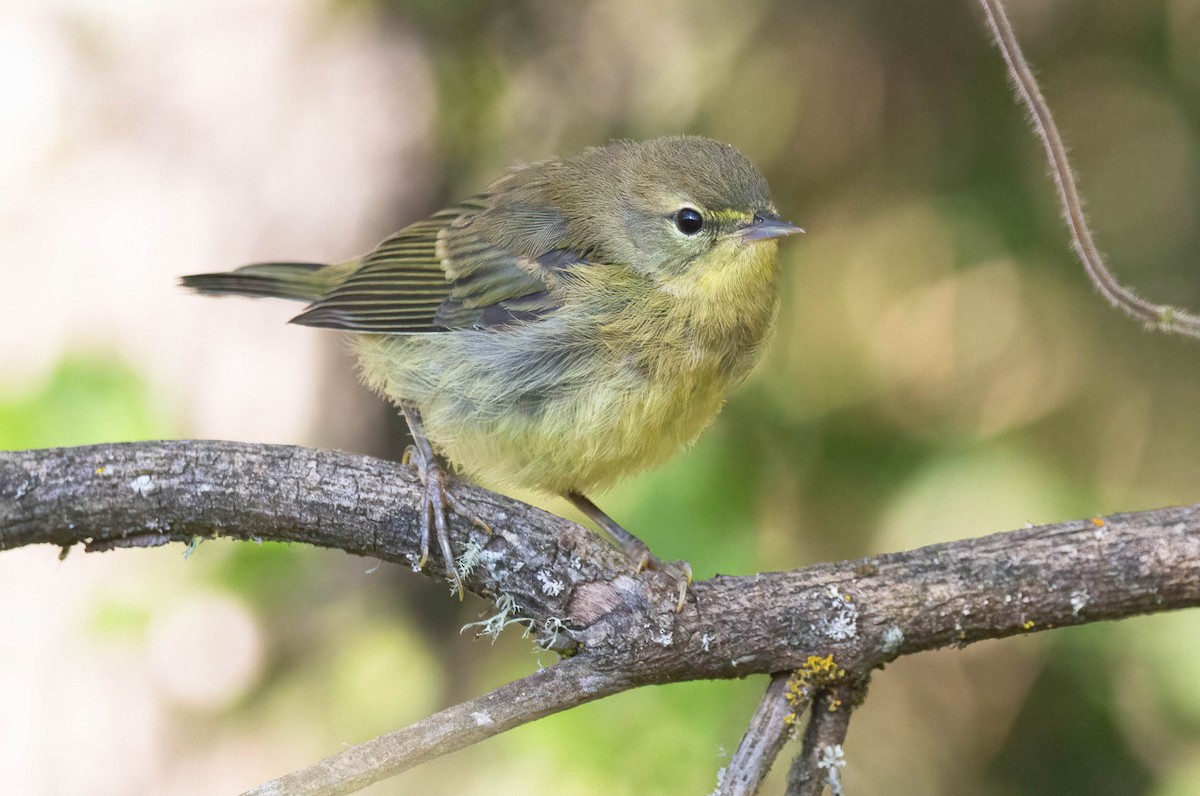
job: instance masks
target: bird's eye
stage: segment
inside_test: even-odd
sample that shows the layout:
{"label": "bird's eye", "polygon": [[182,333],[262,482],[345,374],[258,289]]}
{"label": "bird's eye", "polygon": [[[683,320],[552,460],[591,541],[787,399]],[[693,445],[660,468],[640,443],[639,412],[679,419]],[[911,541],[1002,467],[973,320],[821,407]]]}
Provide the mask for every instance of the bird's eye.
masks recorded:
{"label": "bird's eye", "polygon": [[677,229],[682,233],[689,236],[699,233],[703,227],[703,219],[700,213],[694,209],[689,207],[685,207],[676,212],[674,219]]}

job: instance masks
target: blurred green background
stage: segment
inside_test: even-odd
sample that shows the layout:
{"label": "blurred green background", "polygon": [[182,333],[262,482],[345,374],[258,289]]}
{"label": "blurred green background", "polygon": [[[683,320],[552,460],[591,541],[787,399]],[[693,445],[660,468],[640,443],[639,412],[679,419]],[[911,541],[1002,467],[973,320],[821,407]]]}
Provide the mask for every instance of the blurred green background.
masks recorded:
{"label": "blurred green background", "polygon": [[[602,504],[666,558],[689,558],[699,578],[891,551],[1025,525],[1200,500],[1200,346],[1141,330],[1102,304],[1071,254],[1041,153],[1013,101],[974,4],[757,0],[729,3],[216,0],[208,4],[18,0],[0,12],[0,410],[0,448],[18,448],[171,437],[212,437],[318,445],[396,457],[404,436],[391,411],[359,389],[337,335],[285,326],[292,305],[190,298],[174,288],[175,276],[264,259],[348,259],[420,215],[478,189],[508,165],[623,137],[699,132],[735,143],[766,173],[783,214],[810,232],[783,245],[784,300],[777,335],[761,366],[692,451],[615,489]],[[245,788],[552,662],[511,630],[494,645],[458,631],[490,610],[399,568],[308,548],[205,542],[185,561],[180,548],[57,558],[57,550],[17,550],[0,558],[0,792],[208,794]],[[1192,610],[906,658],[878,674],[848,737],[846,783],[853,794],[1200,794],[1200,613]],[[1100,246],[1126,282],[1153,300],[1200,309],[1200,0],[1012,0],[1009,12],[1067,139]],[[370,793],[704,794],[736,744],[766,679],[646,688],[544,720],[376,786]]]}

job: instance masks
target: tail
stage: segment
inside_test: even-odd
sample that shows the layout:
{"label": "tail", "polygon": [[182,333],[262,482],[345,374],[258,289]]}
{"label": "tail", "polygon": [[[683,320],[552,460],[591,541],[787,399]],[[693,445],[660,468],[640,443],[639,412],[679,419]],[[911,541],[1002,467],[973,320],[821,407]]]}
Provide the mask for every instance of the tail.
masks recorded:
{"label": "tail", "polygon": [[316,263],[286,262],[271,262],[247,265],[230,272],[202,274],[183,276],[180,281],[181,286],[208,295],[238,295],[256,297],[274,297],[297,300],[314,301],[322,297],[344,274],[345,269]]}

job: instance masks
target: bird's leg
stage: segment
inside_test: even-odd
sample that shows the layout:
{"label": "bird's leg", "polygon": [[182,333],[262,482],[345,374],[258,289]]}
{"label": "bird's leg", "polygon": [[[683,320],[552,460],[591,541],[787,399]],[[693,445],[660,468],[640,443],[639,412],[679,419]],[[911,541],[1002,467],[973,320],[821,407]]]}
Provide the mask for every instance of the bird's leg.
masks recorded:
{"label": "bird's leg", "polygon": [[467,518],[490,535],[493,530],[449,492],[448,477],[436,458],[434,451],[425,433],[419,410],[411,404],[401,404],[401,409],[413,438],[413,444],[406,449],[402,460],[404,464],[413,463],[424,486],[424,495],[421,510],[421,527],[419,567],[423,567],[428,560],[431,537],[436,536],[445,569],[452,586],[452,592],[456,592],[461,600],[465,594],[449,541],[447,515],[448,506],[460,515]]}
{"label": "bird's leg", "polygon": [[685,602],[688,588],[692,580],[692,569],[687,561],[665,562],[653,554],[645,543],[620,525],[599,508],[596,504],[580,492],[570,491],[563,496],[614,539],[629,559],[635,564],[637,573],[647,568],[654,569],[675,577],[679,591],[676,612],[682,611]]}

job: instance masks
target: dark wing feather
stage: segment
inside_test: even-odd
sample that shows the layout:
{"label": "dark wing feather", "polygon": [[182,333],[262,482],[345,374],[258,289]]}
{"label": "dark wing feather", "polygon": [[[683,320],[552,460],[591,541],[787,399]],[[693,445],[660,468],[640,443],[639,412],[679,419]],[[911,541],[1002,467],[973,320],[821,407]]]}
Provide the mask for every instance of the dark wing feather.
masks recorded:
{"label": "dark wing feather", "polygon": [[391,236],[363,258],[358,268],[291,322],[365,333],[394,334],[421,333],[467,328],[488,328],[541,318],[558,307],[550,289],[554,271],[561,270],[562,255],[554,252],[553,263],[542,264],[542,258],[522,257],[486,237],[471,223],[487,206],[487,196],[480,196],[418,222]]}

